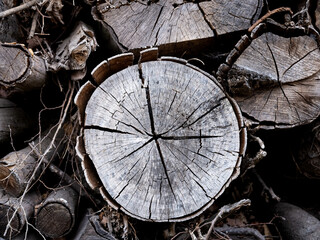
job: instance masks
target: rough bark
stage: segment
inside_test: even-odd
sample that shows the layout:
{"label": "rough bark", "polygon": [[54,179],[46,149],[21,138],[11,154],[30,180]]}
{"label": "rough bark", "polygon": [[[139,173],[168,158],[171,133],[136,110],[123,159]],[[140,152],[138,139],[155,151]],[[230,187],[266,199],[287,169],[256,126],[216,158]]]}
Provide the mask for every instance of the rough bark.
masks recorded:
{"label": "rough bark", "polygon": [[104,28],[117,47],[123,52],[128,50],[132,51],[137,55],[140,50],[152,46],[158,46],[161,55],[176,55],[196,53],[213,45],[213,40],[217,32],[218,35],[247,29],[261,12],[262,0],[252,0],[248,1],[244,5],[242,1],[236,0],[225,2],[221,1],[195,2],[191,1],[169,0],[160,0],[158,1],[149,1],[146,3],[139,1],[127,1],[129,2],[116,1],[112,4],[108,3],[99,4],[93,10],[93,14],[96,20],[100,20]]}
{"label": "rough bark", "polygon": [[[9,145],[12,139],[14,142],[19,141],[17,138],[20,137],[32,127],[33,122],[26,112],[25,112],[14,103],[6,99],[0,98],[0,146]],[[2,155],[4,150],[1,150]]]}
{"label": "rough bark", "polygon": [[[0,38],[0,42],[5,43],[15,42],[19,42],[23,39],[23,34],[21,30],[17,19],[15,15],[8,16],[10,17],[0,19],[0,31],[1,33]],[[0,0],[0,12],[2,12],[13,6],[8,6],[9,1]]]}
{"label": "rough bark", "polygon": [[[82,113],[83,135],[81,144],[86,157],[91,159],[95,168],[104,187],[105,198],[130,215],[144,220],[155,221],[177,221],[187,219],[199,214],[211,204],[224,190],[237,175],[241,158],[245,148],[245,133],[242,128],[242,121],[240,112],[235,103],[224,92],[219,84],[212,77],[182,60],[163,56],[160,61],[141,62],[137,65],[129,67],[110,76],[96,88],[90,97],[85,85],[78,94],[76,101]],[[100,64],[93,73],[103,71],[105,64]],[[84,102],[85,108],[80,102],[82,96],[90,101]]]}
{"label": "rough bark", "polygon": [[82,79],[85,75],[87,70],[86,67],[86,62],[89,56],[92,52],[96,50],[97,44],[94,34],[93,29],[84,23],[83,22],[79,22],[71,33],[69,37],[64,40],[58,47],[55,55],[54,62],[49,64],[49,70],[56,72],[62,70],[67,70],[71,71],[71,80],[78,80]]}
{"label": "rough bark", "polygon": [[[34,210],[35,205],[39,203],[41,199],[39,195],[35,193],[29,193],[25,196],[20,205],[20,199],[7,195],[2,191],[0,191],[0,231],[1,237],[10,238],[15,236],[21,231],[25,224],[28,219],[33,216]],[[8,223],[10,223],[10,227],[5,236],[4,236]],[[17,210],[15,215],[12,214]]]}
{"label": "rough bark", "polygon": [[36,56],[31,52],[23,45],[15,44],[0,44],[0,94],[5,97],[13,93],[18,92],[25,92],[33,90],[38,89],[43,86],[47,77],[46,68],[46,64],[44,60],[40,57]]}
{"label": "rough bark", "polygon": [[66,187],[61,189],[55,190],[48,195],[48,196],[40,205],[36,206],[35,221],[35,226],[44,236],[52,238],[57,238],[62,237],[68,234],[72,229],[75,223],[78,195],[71,187]]}
{"label": "rough bark", "polygon": [[320,51],[315,40],[308,36],[304,36],[287,38],[270,33],[266,33],[258,38],[253,40],[236,61],[228,74],[228,82],[236,100],[240,106],[243,113],[252,123],[261,125],[259,126],[267,129],[282,128],[289,128],[308,123],[314,120],[319,116],[320,110],[320,70]]}
{"label": "rough bark", "polygon": [[[52,140],[54,134],[55,128],[49,131],[45,132],[42,136],[29,144],[29,146],[25,148],[18,151],[12,152],[3,157],[0,161],[0,187],[12,195],[17,197],[21,195],[25,189],[27,185],[28,181],[32,181],[36,179],[29,179],[38,163],[38,159],[46,150],[50,144]],[[45,157],[45,164],[49,163],[52,159],[58,156],[63,148],[63,144],[61,142],[64,136],[64,132],[61,130],[58,135],[54,142],[54,147],[49,151]],[[43,168],[39,168],[35,177],[37,178]]]}

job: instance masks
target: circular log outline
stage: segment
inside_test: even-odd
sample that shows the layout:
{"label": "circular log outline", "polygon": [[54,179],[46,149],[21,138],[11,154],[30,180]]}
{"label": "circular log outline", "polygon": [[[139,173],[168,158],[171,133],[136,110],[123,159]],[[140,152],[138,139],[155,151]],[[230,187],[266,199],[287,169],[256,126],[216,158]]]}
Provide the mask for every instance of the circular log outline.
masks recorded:
{"label": "circular log outline", "polygon": [[[291,8],[280,8],[268,13],[249,28],[247,33],[241,37],[232,50],[231,50],[226,58],[225,62],[220,65],[216,73],[216,76],[219,82],[226,88],[228,88],[226,82],[227,76],[232,67],[237,60],[241,55],[250,45],[252,41],[266,33],[270,33],[286,38],[292,37],[307,36],[311,37],[312,33],[315,37],[315,40],[318,45],[320,44],[320,33],[310,26],[306,27],[296,26],[286,26],[278,23],[269,17],[273,14],[279,12],[288,12],[292,15]],[[272,126],[266,125],[259,121],[254,119],[246,119],[252,124],[257,124],[262,129],[268,130],[281,129],[291,128],[299,126],[308,124],[312,122],[320,116],[320,111],[318,115],[305,121],[301,123],[297,123],[286,126],[287,125],[276,124],[276,123]]]}
{"label": "circular log outline", "polygon": [[0,82],[3,86],[8,87],[14,87],[17,83],[21,83],[25,81],[32,73],[32,71],[34,64],[33,56],[31,52],[22,44],[18,44],[2,43],[1,46],[16,48],[20,49],[20,50],[26,54],[28,63],[28,66],[23,75],[14,81],[8,82],[6,82],[0,79]]}
{"label": "circular log outline", "polygon": [[[38,229],[39,227],[38,218],[38,216],[44,208],[45,207],[47,207],[51,205],[60,205],[66,209],[69,214],[70,217],[71,215],[71,223],[68,227],[68,228],[65,232],[60,235],[51,234],[45,233],[42,232],[46,237],[55,238],[62,237],[66,235],[71,232],[75,223],[75,219],[73,217],[72,213],[68,207],[64,204],[62,200],[60,201],[51,201],[44,203],[46,204],[41,205],[39,209],[38,208],[36,212],[35,223],[35,227],[36,225]],[[41,231],[41,227],[39,230]]]}
{"label": "circular log outline", "polygon": [[[76,205],[78,197],[78,196],[75,190],[74,191],[71,187],[67,187],[65,188],[59,189],[50,193],[44,201],[35,207],[35,225],[38,229],[40,224],[37,222],[39,221],[38,217],[42,210],[47,207],[51,205],[57,205],[61,206],[65,209],[66,209],[69,214],[70,220],[70,224],[65,232],[59,235],[49,234],[45,232],[41,233],[48,237],[55,238],[62,237],[68,234],[72,231],[75,224],[76,218],[76,210],[77,206]],[[67,194],[65,198],[64,194]]]}
{"label": "circular log outline", "polygon": [[[238,121],[240,146],[239,155],[231,175],[221,188],[219,192],[209,201],[199,209],[185,216],[175,218],[156,220],[143,218],[128,211],[112,199],[102,184],[100,180],[97,172],[93,165],[92,161],[89,157],[85,150],[84,143],[84,133],[85,111],[88,101],[96,88],[95,85],[99,85],[110,76],[119,71],[133,64],[133,54],[131,53],[120,54],[100,63],[91,73],[95,81],[95,84],[88,81],[79,90],[75,98],[75,103],[78,108],[78,116],[81,127],[80,134],[77,139],[76,152],[81,161],[81,163],[86,179],[90,187],[94,190],[100,193],[105,201],[116,210],[120,210],[128,215],[140,220],[146,221],[163,222],[179,222],[188,220],[200,215],[202,213],[220,196],[233,180],[237,178],[240,172],[240,166],[242,158],[245,154],[247,143],[247,134],[240,108],[235,101],[226,93],[221,85],[214,77],[202,70],[188,63],[186,60],[173,57],[165,57],[157,58],[158,54],[153,53],[158,51],[157,48],[152,48],[141,51],[139,63],[158,60],[159,61],[170,61],[185,65],[199,72],[207,77],[215,83],[221,90],[229,101],[232,107]],[[145,57],[148,56],[153,55],[153,57]],[[121,66],[117,66],[120,62]]]}

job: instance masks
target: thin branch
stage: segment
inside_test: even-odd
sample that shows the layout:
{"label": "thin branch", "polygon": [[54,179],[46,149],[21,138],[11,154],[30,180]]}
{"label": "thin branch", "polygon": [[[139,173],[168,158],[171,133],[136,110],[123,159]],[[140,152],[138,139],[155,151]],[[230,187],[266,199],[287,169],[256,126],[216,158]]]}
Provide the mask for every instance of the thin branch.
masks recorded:
{"label": "thin branch", "polygon": [[216,223],[228,215],[240,209],[241,207],[246,206],[250,206],[251,202],[249,199],[244,199],[232,204],[230,204],[226,205],[219,209],[219,211],[213,220],[212,219],[211,225],[206,235],[206,240],[209,240],[211,234],[214,228]]}
{"label": "thin branch", "polygon": [[3,18],[11,15],[16,13],[33,6],[37,4],[37,3],[41,1],[42,0],[32,0],[30,1],[13,8],[6,10],[2,12],[0,12],[0,18]]}
{"label": "thin branch", "polygon": [[[56,130],[52,138],[52,140],[47,148],[39,159],[38,161],[39,161],[34,170],[28,181],[25,189],[19,200],[20,205],[22,205],[22,202],[25,197],[25,196],[29,190],[30,186],[31,186],[36,174],[38,170],[43,164],[46,160],[46,156],[51,150],[54,146],[55,140],[58,136],[58,134],[65,120],[68,113],[68,110],[71,104],[73,97],[72,98],[74,91],[74,83],[71,87],[71,90],[68,101],[67,100],[66,106],[57,126]],[[18,208],[14,211],[14,212],[9,222],[8,223],[4,233],[4,235],[6,235],[13,220],[15,215],[17,214]]]}
{"label": "thin branch", "polygon": [[258,240],[265,240],[265,238],[257,229],[245,227],[220,227],[215,229],[217,232],[221,232],[233,235],[240,235],[253,236]]}
{"label": "thin branch", "polygon": [[263,16],[254,23],[248,30],[249,33],[252,32],[253,29],[269,17],[277,13],[284,12],[290,12],[288,13],[293,14],[292,10],[290,9],[292,8],[285,7],[282,7],[269,11]]}

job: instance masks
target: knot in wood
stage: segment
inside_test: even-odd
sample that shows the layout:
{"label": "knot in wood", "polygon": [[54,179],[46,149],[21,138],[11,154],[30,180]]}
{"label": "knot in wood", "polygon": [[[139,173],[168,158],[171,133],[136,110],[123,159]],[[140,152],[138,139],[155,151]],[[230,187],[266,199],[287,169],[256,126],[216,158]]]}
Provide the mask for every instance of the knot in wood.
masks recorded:
{"label": "knot in wood", "polygon": [[[83,119],[83,135],[81,139],[86,156],[90,158],[106,193],[108,201],[116,205],[126,213],[136,218],[152,221],[179,221],[189,219],[203,212],[220,195],[233,179],[237,176],[241,158],[245,148],[245,132],[242,126],[242,120],[240,112],[234,101],[226,95],[217,81],[206,73],[186,63],[182,64],[175,62],[161,60],[145,62],[126,68],[110,76],[92,91],[92,95],[87,102]],[[78,94],[77,99],[88,92],[83,88]]]}

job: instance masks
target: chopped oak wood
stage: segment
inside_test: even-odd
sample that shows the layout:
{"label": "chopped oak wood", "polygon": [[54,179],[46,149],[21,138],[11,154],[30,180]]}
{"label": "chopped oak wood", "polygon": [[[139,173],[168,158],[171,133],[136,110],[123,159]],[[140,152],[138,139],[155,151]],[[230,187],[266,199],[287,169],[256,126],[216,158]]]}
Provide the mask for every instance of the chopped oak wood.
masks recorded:
{"label": "chopped oak wood", "polygon": [[44,84],[46,80],[47,76],[46,67],[46,63],[44,59],[35,55],[30,51],[23,45],[17,44],[6,44],[2,43],[0,46],[0,85],[1,95],[6,96],[16,92],[24,92],[33,90],[41,88]]}
{"label": "chopped oak wood", "polygon": [[179,55],[187,53],[195,53],[208,47],[212,46],[216,33],[223,34],[245,30],[255,21],[261,12],[262,4],[263,0],[252,0],[244,2],[239,0],[225,1],[202,1],[198,2],[190,1],[167,0],[145,2],[141,1],[115,1],[111,4],[107,3],[98,4],[93,10],[94,18],[102,23],[103,28],[108,32],[108,36],[118,48],[123,52],[128,50],[132,51],[136,54],[142,49],[152,46],[158,46],[161,55],[166,55],[170,54]]}
{"label": "chopped oak wood", "polygon": [[[200,70],[190,65],[170,61],[168,60],[146,62],[131,66],[109,77],[97,87],[91,96],[87,104],[84,116],[83,139],[83,150],[88,158],[92,160],[94,166],[105,189],[101,191],[108,200],[128,214],[139,219],[154,221],[180,221],[196,216],[206,209],[224,190],[237,175],[241,158],[245,149],[245,132],[242,127],[242,121],[241,114],[235,103],[226,95],[216,80]],[[88,99],[86,91],[78,93],[77,99],[83,97]]]}
{"label": "chopped oak wood", "polygon": [[[17,137],[22,135],[25,132],[32,127],[33,123],[32,119],[28,115],[25,111],[9,100],[0,98],[0,146],[5,144],[8,145],[12,141],[10,140],[17,141]],[[3,153],[3,150],[0,151]]]}
{"label": "chopped oak wood", "polygon": [[287,38],[276,35],[272,33],[266,33],[254,40],[235,62],[229,73],[228,78],[229,85],[242,111],[246,117],[254,123],[258,124],[263,128],[271,129],[278,128],[288,128],[308,123],[312,121],[318,117],[320,112],[320,51],[315,40],[308,36],[304,36]]}
{"label": "chopped oak wood", "polygon": [[68,234],[72,229],[75,223],[75,216],[77,205],[78,198],[78,194],[70,187],[66,187],[61,189],[55,190],[49,194],[47,198],[40,204],[36,206],[35,221],[35,226],[44,236],[52,238],[57,238],[62,237]]}
{"label": "chopped oak wood", "polygon": [[[18,197],[24,192],[29,180],[30,181],[34,181],[36,179],[30,179],[30,178],[38,163],[38,159],[47,149],[51,142],[56,128],[51,129],[46,131],[39,137],[33,141],[29,143],[29,146],[17,151],[12,152],[3,157],[0,161],[0,187],[10,194],[14,196]],[[61,154],[63,147],[62,141],[64,136],[64,131],[60,130],[57,137],[54,141],[54,146],[46,155],[44,160],[45,164],[49,163],[53,159]],[[41,168],[39,168],[34,177],[38,177],[41,171]]]}
{"label": "chopped oak wood", "polygon": [[253,23],[257,21],[260,15],[263,5],[263,1],[259,0],[253,0],[243,1],[233,0],[229,1],[219,0],[214,0],[210,1],[200,1],[199,6],[203,12],[206,20],[207,21],[212,24],[212,26],[215,30],[219,36],[230,33],[235,32],[242,31],[248,29]]}
{"label": "chopped oak wood", "polygon": [[[0,237],[4,237],[9,238],[16,236],[22,229],[30,217],[33,216],[34,210],[35,205],[39,203],[41,199],[39,195],[33,192],[31,193],[27,193],[24,198],[20,203],[20,199],[16,198],[4,193],[3,191],[0,191]],[[9,227],[6,235],[4,236],[8,223],[10,223],[10,227]]]}

